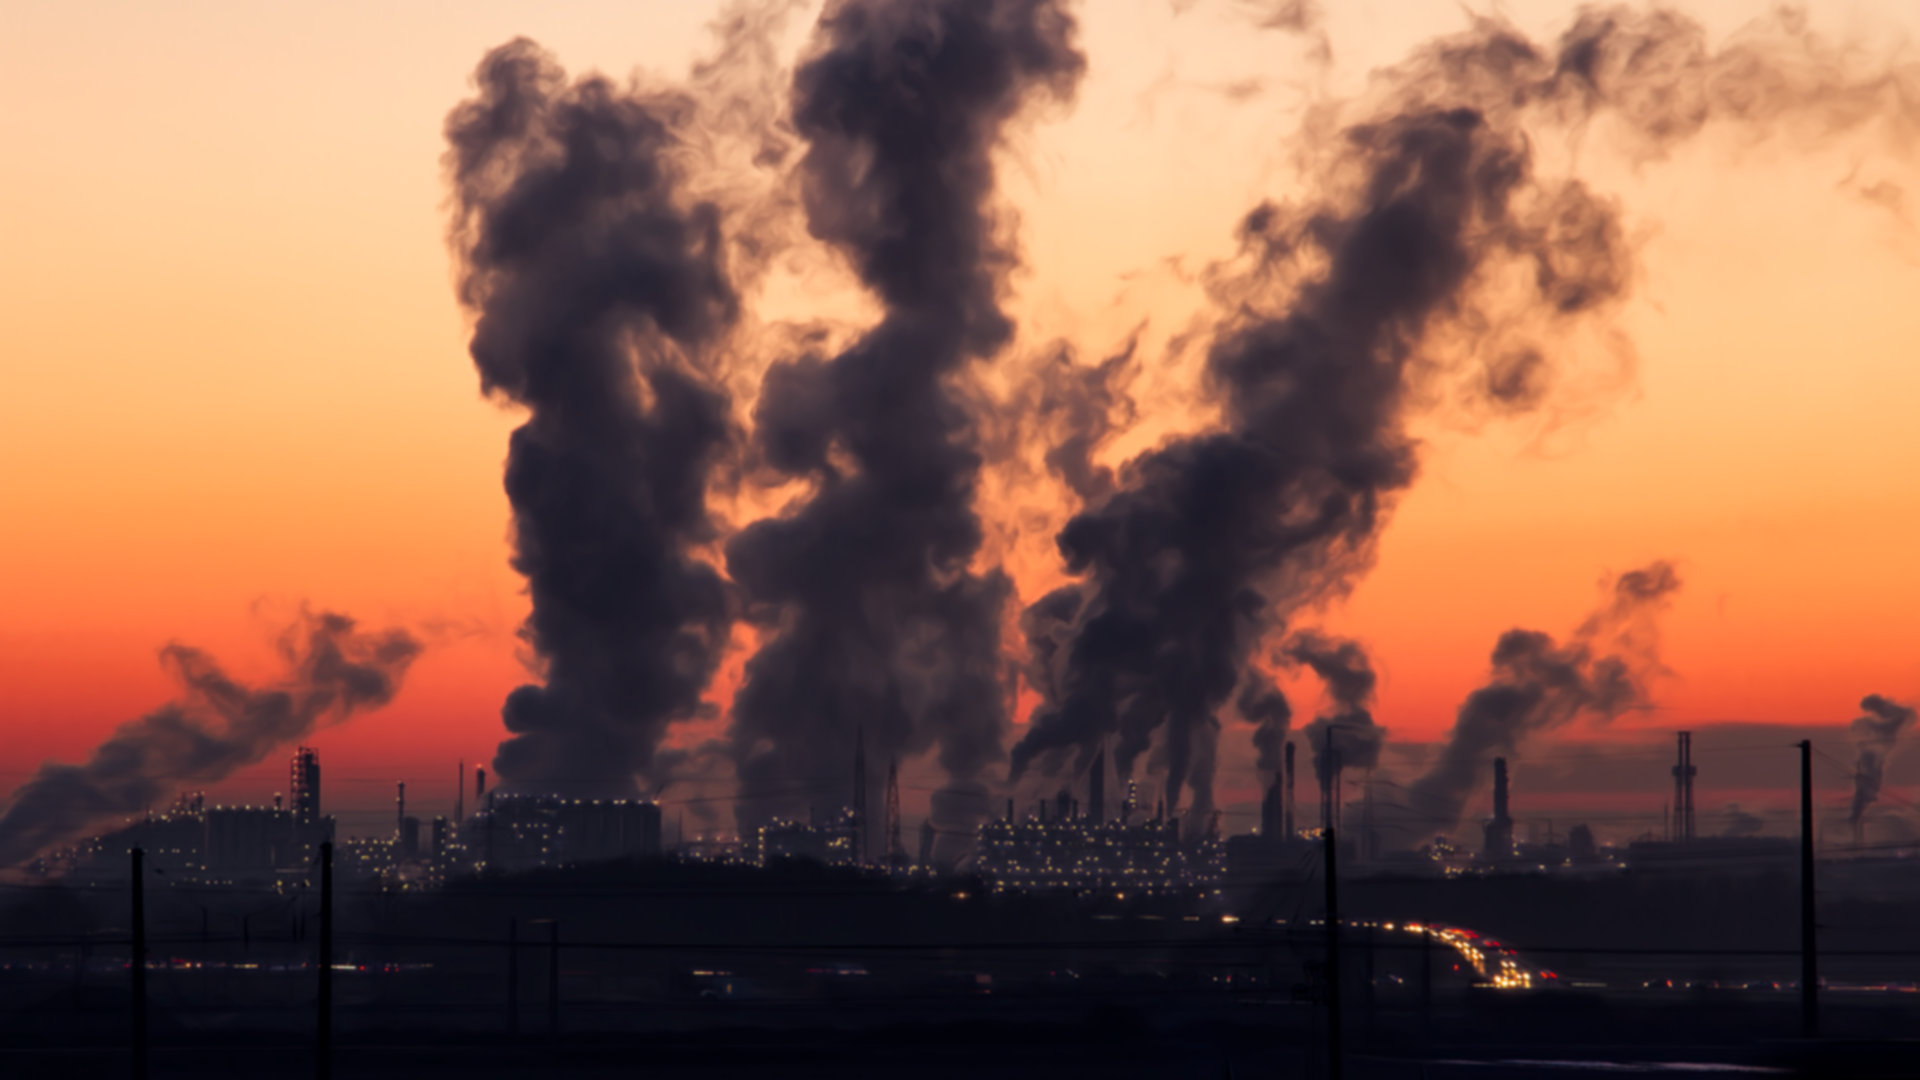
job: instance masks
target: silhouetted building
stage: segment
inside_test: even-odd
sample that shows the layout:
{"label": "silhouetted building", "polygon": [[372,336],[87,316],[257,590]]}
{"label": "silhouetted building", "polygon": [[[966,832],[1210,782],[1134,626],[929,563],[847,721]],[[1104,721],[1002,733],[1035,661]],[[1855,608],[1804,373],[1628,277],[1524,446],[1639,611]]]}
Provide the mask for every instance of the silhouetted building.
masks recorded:
{"label": "silhouetted building", "polygon": [[661,814],[657,804],[635,800],[565,799],[553,796],[496,795],[483,811],[470,816],[464,830],[466,847],[478,853],[484,866],[502,869],[516,869],[657,856],[662,853]]}
{"label": "silhouetted building", "polygon": [[1036,816],[1020,821],[989,821],[980,829],[976,869],[996,892],[1067,891],[1089,895],[1153,895],[1186,894],[1215,887],[1220,877],[1221,845],[1208,837],[1187,845],[1181,842],[1178,819],[1158,818],[1133,824],[1095,822],[1070,816]]}
{"label": "silhouetted building", "polygon": [[320,768],[316,750],[303,746],[296,750],[291,763],[290,796],[296,821],[303,825],[312,825],[317,822],[321,814]]}

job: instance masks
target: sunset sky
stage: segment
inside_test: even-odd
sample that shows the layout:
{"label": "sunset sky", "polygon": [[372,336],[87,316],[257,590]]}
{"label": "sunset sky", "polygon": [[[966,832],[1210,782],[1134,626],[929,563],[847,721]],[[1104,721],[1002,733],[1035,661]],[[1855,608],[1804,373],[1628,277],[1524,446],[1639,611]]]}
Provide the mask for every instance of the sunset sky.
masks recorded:
{"label": "sunset sky", "polygon": [[[501,699],[527,677],[515,633],[528,603],[511,567],[501,468],[516,412],[481,398],[448,251],[443,125],[484,50],[520,34],[540,41],[569,69],[672,80],[707,51],[715,2],[13,4],[0,19],[0,374],[8,413],[0,433],[0,793],[48,758],[77,760],[113,728],[173,695],[155,654],[169,640],[208,648],[243,676],[272,673],[271,638],[303,604],[416,630],[428,646],[393,706],[318,735],[332,810],[382,812],[399,778],[431,813],[450,798],[456,758],[484,763],[499,740]],[[1579,174],[1622,203],[1638,254],[1636,286],[1614,326],[1632,357],[1630,376],[1597,380],[1551,423],[1427,416],[1422,476],[1395,509],[1371,574],[1318,621],[1366,643],[1383,675],[1377,716],[1399,741],[1441,736],[1504,628],[1569,632],[1594,605],[1604,577],[1660,557],[1674,559],[1686,584],[1663,621],[1658,709],[1619,722],[1637,733],[1740,723],[1728,747],[1765,738],[1749,725],[1842,726],[1866,693],[1920,699],[1920,213],[1912,186],[1916,148],[1875,128],[1824,140],[1707,135],[1665,161],[1632,162],[1598,135],[1578,152]],[[1328,0],[1326,65],[1300,37],[1258,28],[1229,0],[1092,0],[1078,8],[1091,67],[1073,106],[1034,117],[1003,156],[1000,182],[1021,223],[1014,354],[1034,356],[1057,338],[1100,357],[1144,321],[1150,355],[1206,310],[1194,273],[1232,253],[1235,223],[1261,199],[1288,194],[1289,141],[1309,103],[1361,92],[1369,71],[1468,21],[1463,7],[1418,0]],[[1920,31],[1920,8],[1900,0],[1833,0],[1810,16],[1820,31],[1880,58]],[[1048,528],[1032,529],[989,480],[981,511],[1003,536],[1024,602],[1059,580]],[[859,311],[834,267],[749,300],[767,318],[816,303]],[[1220,791],[1229,807],[1255,791],[1244,730],[1226,730]],[[1683,6],[1720,36],[1771,10],[1771,0],[1720,0]],[[1791,762],[1783,730],[1775,793],[1763,773],[1700,803],[1786,801]],[[1538,38],[1565,27],[1564,3],[1511,0],[1496,9]],[[283,752],[222,786],[232,798],[263,798],[286,784]],[[1593,795],[1592,805],[1657,811],[1665,743],[1646,763],[1648,794]],[[792,19],[788,56],[802,48],[811,10]],[[1315,691],[1301,684],[1295,712],[1310,715]],[[1711,755],[1701,757],[1703,792],[1715,792]]]}

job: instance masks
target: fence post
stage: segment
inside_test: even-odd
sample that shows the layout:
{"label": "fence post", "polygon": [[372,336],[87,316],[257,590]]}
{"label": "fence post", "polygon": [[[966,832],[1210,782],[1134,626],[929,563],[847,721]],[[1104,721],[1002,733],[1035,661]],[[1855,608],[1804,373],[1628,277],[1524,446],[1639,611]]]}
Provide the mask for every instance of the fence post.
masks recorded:
{"label": "fence post", "polygon": [[1799,742],[1801,791],[1800,819],[1802,976],[1801,985],[1803,1032],[1807,1038],[1817,1038],[1819,1033],[1817,957],[1817,929],[1815,899],[1815,835],[1813,825],[1811,746],[1810,739]]}
{"label": "fence post", "polygon": [[332,998],[333,968],[333,846],[331,841],[323,841],[320,846],[321,891],[318,960],[319,975],[317,1004],[316,1069],[319,1080],[327,1080],[331,1077],[333,1030],[333,1002]]}
{"label": "fence post", "polygon": [[135,1080],[143,1080],[148,1075],[149,1055],[147,976],[147,940],[144,898],[144,850],[135,846],[131,851],[132,888],[131,893],[131,959],[130,963],[132,1006],[132,1074]]}
{"label": "fence post", "polygon": [[556,1038],[560,1032],[560,972],[559,925],[557,919],[549,921],[549,950],[548,991],[549,1033]]}
{"label": "fence post", "polygon": [[1335,831],[1330,824],[1324,834],[1326,965],[1328,1012],[1328,1080],[1341,1080],[1343,1071],[1339,925],[1337,882],[1337,856]]}
{"label": "fence post", "polygon": [[519,1031],[518,1000],[518,960],[517,937],[517,917],[510,916],[507,948],[508,952],[507,995],[508,1030],[510,1034],[517,1035]]}

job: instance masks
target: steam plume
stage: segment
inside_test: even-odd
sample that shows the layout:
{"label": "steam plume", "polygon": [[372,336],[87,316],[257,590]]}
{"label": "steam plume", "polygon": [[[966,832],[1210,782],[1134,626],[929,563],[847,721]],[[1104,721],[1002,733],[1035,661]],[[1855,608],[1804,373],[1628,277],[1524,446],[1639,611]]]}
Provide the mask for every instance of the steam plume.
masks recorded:
{"label": "steam plume", "polygon": [[[803,478],[813,489],[804,504],[744,529],[727,545],[727,566],[765,635],[735,701],[730,740],[743,793],[802,790],[830,797],[845,789],[857,725],[864,724],[870,761],[934,750],[949,780],[932,807],[941,828],[968,826],[986,810],[980,776],[1001,757],[1007,704],[998,627],[1011,587],[1003,572],[969,569],[983,535],[972,505],[982,458],[956,379],[1007,343],[1012,329],[998,303],[1015,256],[997,229],[992,155],[1010,123],[1031,100],[1069,98],[1086,62],[1073,44],[1075,23],[1053,0],[846,0],[830,4],[794,80],[793,124],[808,145],[797,174],[812,235],[838,249],[883,308],[881,320],[839,356],[790,359],[769,369],[754,412],[758,446],[782,478]],[[805,802],[796,796],[742,800],[742,824]]]}
{"label": "steam plume", "polygon": [[[1510,416],[1549,408],[1566,365],[1545,346],[1612,309],[1629,284],[1630,264],[1616,207],[1577,180],[1541,176],[1533,152],[1542,132],[1580,132],[1603,116],[1636,157],[1655,158],[1717,121],[1821,135],[1883,117],[1912,126],[1912,97],[1895,71],[1856,69],[1789,16],[1710,51],[1698,24],[1666,10],[1589,9],[1554,46],[1540,46],[1494,18],[1423,47],[1406,63],[1379,73],[1365,105],[1317,109],[1299,143],[1311,194],[1296,205],[1262,204],[1241,223],[1242,259],[1213,276],[1224,310],[1204,362],[1207,386],[1222,415],[1218,428],[1166,444],[1126,464],[1115,491],[1089,504],[1057,536],[1068,569],[1081,578],[1072,595],[1047,596],[1043,618],[1030,619],[1064,661],[1012,757],[1012,770],[1060,771],[1067,754],[1117,732],[1116,765],[1123,777],[1157,738],[1172,802],[1210,753],[1217,711],[1240,683],[1260,640],[1282,634],[1299,611],[1344,593],[1371,564],[1376,538],[1396,498],[1416,477],[1417,447],[1406,426],[1414,410],[1437,403]],[[1545,645],[1520,636],[1500,654],[1518,665]]]}
{"label": "steam plume", "polygon": [[571,82],[549,55],[522,38],[489,52],[476,70],[477,96],[454,110],[447,123],[461,302],[477,317],[470,348],[485,391],[527,408],[530,416],[511,438],[504,482],[514,515],[514,568],[527,577],[533,610],[521,633],[537,656],[544,682],[515,689],[502,710],[509,733],[493,763],[502,782],[538,790],[608,796],[632,794],[671,721],[693,715],[728,637],[732,613],[723,579],[698,551],[717,538],[706,504],[708,473],[736,447],[729,403],[711,369],[713,347],[736,317],[737,299],[728,275],[718,207],[686,195],[680,129],[693,107],[684,95],[622,90],[598,75]]}
{"label": "steam plume", "polygon": [[1620,575],[1613,583],[1607,603],[1587,618],[1564,645],[1539,631],[1515,629],[1502,633],[1492,653],[1490,680],[1467,697],[1437,761],[1411,786],[1414,813],[1443,827],[1456,823],[1494,755],[1515,757],[1523,740],[1534,733],[1560,727],[1585,714],[1607,722],[1624,712],[1648,705],[1647,682],[1659,670],[1651,618],[1681,585],[1672,564],[1658,562]]}
{"label": "steam plume", "polygon": [[280,638],[280,650],[289,670],[279,681],[256,689],[234,681],[204,651],[176,643],[163,648],[160,662],[182,686],[181,698],[122,726],[81,765],[47,762],[15,794],[0,822],[0,867],[11,866],[114,817],[138,812],[189,785],[210,784],[325,725],[342,722],[355,713],[380,708],[393,698],[421,646],[405,631],[362,632],[344,614],[306,614]]}
{"label": "steam plume", "polygon": [[1376,766],[1386,730],[1375,723],[1370,709],[1378,680],[1362,647],[1356,641],[1331,639],[1311,631],[1301,631],[1289,641],[1283,653],[1289,660],[1308,666],[1322,681],[1333,711],[1316,718],[1304,731],[1312,753],[1315,776],[1323,785],[1331,780],[1331,764],[1327,759],[1329,736],[1342,768],[1370,769]]}
{"label": "steam plume", "polygon": [[1882,784],[1885,764],[1901,731],[1915,720],[1916,710],[1876,694],[1866,696],[1860,703],[1863,713],[1852,721],[1850,728],[1856,740],[1858,751],[1854,790],[1849,822],[1857,824],[1869,806],[1877,800]]}

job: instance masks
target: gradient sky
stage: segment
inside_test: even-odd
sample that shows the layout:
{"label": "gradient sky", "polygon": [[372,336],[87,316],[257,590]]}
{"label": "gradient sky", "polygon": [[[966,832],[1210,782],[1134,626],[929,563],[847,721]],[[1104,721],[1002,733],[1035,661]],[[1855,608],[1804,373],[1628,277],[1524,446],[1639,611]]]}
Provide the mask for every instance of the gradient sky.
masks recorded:
{"label": "gradient sky", "polygon": [[[269,637],[302,602],[421,629],[431,644],[394,707],[319,736],[335,808],[381,805],[394,778],[429,801],[450,793],[455,757],[490,758],[503,694],[524,677],[513,632],[527,604],[507,561],[508,513],[499,474],[514,414],[480,399],[444,239],[441,125],[485,49],[520,33],[544,43],[572,70],[678,76],[705,47],[713,3],[12,4],[0,22],[0,380],[8,415],[0,430],[0,790],[49,757],[77,759],[114,726],[170,696],[155,653],[169,639],[210,648],[243,674],[270,671]],[[1638,357],[1631,381],[1599,390],[1554,428],[1430,421],[1424,475],[1387,527],[1377,567],[1325,624],[1366,641],[1384,675],[1378,716],[1399,738],[1436,738],[1509,625],[1565,633],[1592,604],[1602,576],[1661,556],[1677,559],[1687,585],[1665,621],[1660,708],[1630,728],[1843,724],[1866,692],[1920,698],[1920,421],[1920,233],[1913,210],[1864,193],[1910,183],[1913,159],[1858,136],[1817,147],[1708,138],[1669,161],[1634,167],[1596,152],[1581,170],[1624,203],[1640,249],[1639,283],[1618,325]],[[1097,2],[1080,9],[1092,68],[1073,111],[1043,118],[1016,142],[1002,184],[1022,216],[1021,349],[1063,335],[1096,356],[1146,317],[1150,347],[1181,326],[1200,300],[1162,260],[1191,269],[1229,253],[1234,221],[1264,196],[1285,193],[1286,138],[1309,95],[1359,90],[1369,69],[1466,20],[1461,8],[1415,0],[1339,0],[1328,22],[1333,64],[1316,68],[1297,39],[1249,30],[1227,3]],[[1820,3],[1815,25],[1879,51],[1920,31],[1920,9],[1902,0]],[[1044,531],[1019,538],[1021,590],[1031,600],[1052,573]],[[1770,9],[1770,0],[1683,5],[1721,34]],[[1243,736],[1229,729],[1222,792],[1228,802],[1251,791]],[[1536,35],[1563,26],[1560,3],[1509,3],[1499,9]],[[280,755],[227,786],[255,798],[285,785]]]}

